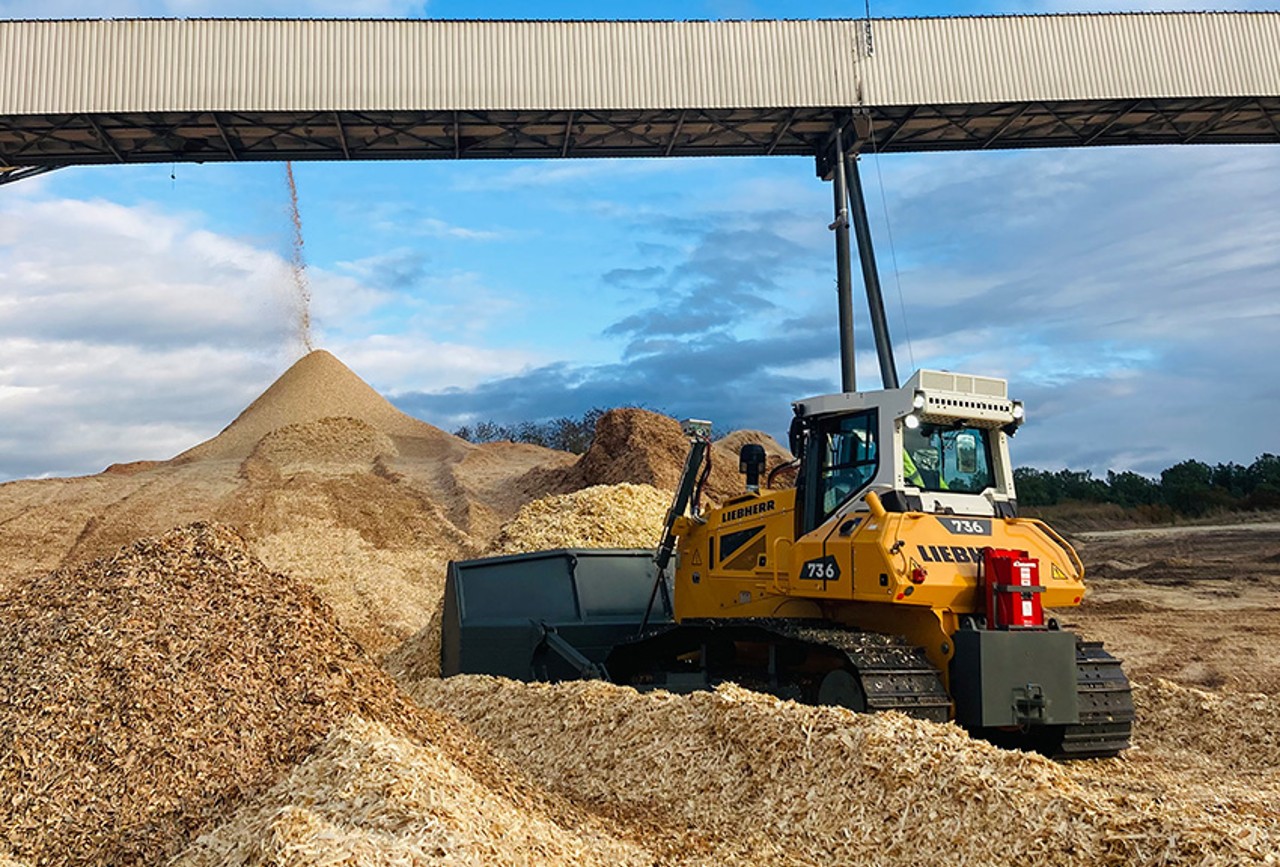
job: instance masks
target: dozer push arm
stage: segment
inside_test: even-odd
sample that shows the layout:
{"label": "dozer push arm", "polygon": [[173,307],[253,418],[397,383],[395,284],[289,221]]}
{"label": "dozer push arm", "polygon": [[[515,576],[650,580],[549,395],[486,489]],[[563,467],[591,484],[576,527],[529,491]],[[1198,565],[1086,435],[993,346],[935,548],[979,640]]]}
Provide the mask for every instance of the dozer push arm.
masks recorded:
{"label": "dozer push arm", "polygon": [[547,654],[554,654],[576,671],[580,679],[593,680],[609,680],[605,667],[592,661],[561,636],[555,627],[544,623],[535,622],[535,627],[541,631],[541,640],[535,648],[532,659],[533,670],[542,680],[549,680],[546,663]]}
{"label": "dozer push arm", "polygon": [[685,513],[699,484],[699,473],[710,446],[711,422],[692,419],[682,422],[682,429],[690,441],[690,448],[672,507],[667,513],[660,542],[655,555],[655,579],[646,610],[639,632],[643,634],[647,628],[653,606],[674,552],[677,539],[675,524]]}

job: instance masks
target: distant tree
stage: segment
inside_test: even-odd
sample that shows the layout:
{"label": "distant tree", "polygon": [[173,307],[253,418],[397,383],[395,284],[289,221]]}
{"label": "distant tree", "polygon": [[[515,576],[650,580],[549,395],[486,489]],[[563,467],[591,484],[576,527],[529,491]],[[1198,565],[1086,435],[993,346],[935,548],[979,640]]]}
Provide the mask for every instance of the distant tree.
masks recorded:
{"label": "distant tree", "polygon": [[1212,468],[1210,475],[1210,483],[1212,487],[1228,494],[1234,499],[1241,500],[1248,494],[1250,489],[1248,468],[1234,463],[1219,464]]}
{"label": "distant tree", "polygon": [[1213,504],[1211,495],[1212,479],[1212,468],[1207,464],[1194,460],[1187,460],[1166,469],[1161,474],[1161,486],[1164,499],[1173,509],[1184,514],[1199,515],[1205,514]]}
{"label": "distant tree", "polygon": [[586,411],[580,418],[564,417],[541,421],[524,421],[511,425],[504,425],[491,421],[478,422],[472,426],[462,426],[454,431],[454,435],[474,443],[484,443],[502,441],[526,443],[578,454],[585,452],[590,447],[597,421],[607,410],[596,407]]}
{"label": "distant tree", "polygon": [[546,447],[549,445],[548,438],[549,425],[527,421],[523,421],[513,427],[509,438],[513,441]]}
{"label": "distant tree", "polygon": [[1114,503],[1125,508],[1146,510],[1151,514],[1202,516],[1214,510],[1280,509],[1280,456],[1265,452],[1248,467],[1233,463],[1211,465],[1195,460],[1187,460],[1165,469],[1158,480],[1128,471],[1118,473],[1109,469],[1105,479],[1094,479],[1089,471],[1060,470],[1051,472],[1028,467],[1017,467],[1013,473],[1020,503],[1030,506],[1054,505],[1069,501]]}
{"label": "distant tree", "polygon": [[1056,483],[1051,473],[1028,467],[1014,468],[1013,474],[1015,486],[1019,503],[1028,506],[1043,506],[1056,504],[1059,500],[1057,496]]}
{"label": "distant tree", "polygon": [[1280,456],[1265,452],[1245,470],[1247,494],[1244,504],[1253,509],[1271,509],[1280,508]]}
{"label": "distant tree", "polygon": [[1108,490],[1106,481],[1093,478],[1091,471],[1075,471],[1064,469],[1053,474],[1058,488],[1059,500],[1069,500],[1085,502],[1106,502],[1108,498]]}
{"label": "distant tree", "polygon": [[589,410],[580,418],[561,417],[550,422],[553,447],[565,451],[580,454],[586,451],[593,439],[596,423],[605,412],[603,408],[596,407]]}
{"label": "distant tree", "polygon": [[1130,471],[1119,473],[1109,470],[1107,474],[1106,484],[1108,489],[1108,500],[1127,508],[1152,505],[1160,502],[1162,498],[1160,484],[1149,478]]}

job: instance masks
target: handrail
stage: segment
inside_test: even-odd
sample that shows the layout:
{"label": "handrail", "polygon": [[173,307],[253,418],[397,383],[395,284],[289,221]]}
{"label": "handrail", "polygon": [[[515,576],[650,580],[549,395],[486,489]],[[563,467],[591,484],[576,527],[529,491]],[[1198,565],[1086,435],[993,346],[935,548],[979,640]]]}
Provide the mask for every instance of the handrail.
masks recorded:
{"label": "handrail", "polygon": [[790,546],[794,547],[793,540],[780,536],[774,540],[774,549],[772,555],[772,572],[771,589],[779,595],[788,595],[790,581],[788,580],[787,592],[783,589],[779,579],[778,565],[780,560],[777,550],[778,545],[784,543]]}
{"label": "handrail", "polygon": [[1074,549],[1060,534],[1047,524],[1038,519],[1027,517],[1019,517],[1011,520],[1017,523],[1028,522],[1040,528],[1068,554],[1076,569],[1080,580],[1084,579],[1085,569],[1083,563]]}

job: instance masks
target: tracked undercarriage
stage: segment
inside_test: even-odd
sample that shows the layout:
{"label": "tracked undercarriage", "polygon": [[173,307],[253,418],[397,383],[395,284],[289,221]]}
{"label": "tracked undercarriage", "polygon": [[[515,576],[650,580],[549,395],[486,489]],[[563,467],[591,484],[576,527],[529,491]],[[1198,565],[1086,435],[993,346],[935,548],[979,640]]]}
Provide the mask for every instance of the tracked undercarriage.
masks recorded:
{"label": "tracked undercarriage", "polygon": [[[710,689],[726,681],[807,704],[843,706],[859,712],[895,711],[915,718],[944,722],[951,718],[951,701],[941,674],[919,649],[898,637],[829,625],[808,625],[799,621],[758,619],[754,620],[710,620],[672,625],[615,646],[603,666],[610,680],[642,689],[659,688],[676,692]],[[1034,750],[1057,759],[1109,758],[1128,748],[1134,712],[1129,683],[1118,662],[1096,642],[1076,641],[1076,669],[1079,722],[1073,724],[975,729],[973,733],[1003,747]]]}

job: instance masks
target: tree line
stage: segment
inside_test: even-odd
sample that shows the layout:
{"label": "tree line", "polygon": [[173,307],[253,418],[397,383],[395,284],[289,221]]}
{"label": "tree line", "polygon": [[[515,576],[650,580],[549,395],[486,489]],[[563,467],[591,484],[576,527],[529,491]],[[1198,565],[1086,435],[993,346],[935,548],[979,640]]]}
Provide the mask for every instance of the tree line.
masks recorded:
{"label": "tree line", "polygon": [[1014,469],[1014,476],[1019,504],[1030,506],[1045,506],[1068,502],[1114,503],[1126,508],[1167,508],[1180,515],[1197,516],[1220,510],[1256,510],[1280,508],[1280,456],[1264,453],[1248,466],[1232,463],[1211,465],[1197,460],[1187,460],[1163,470],[1157,479],[1127,471],[1119,473],[1108,471],[1105,478],[1095,478],[1090,471],[1059,470],[1049,471],[1026,467]]}
{"label": "tree line", "polygon": [[[1062,470],[1050,471],[1023,466],[1013,471],[1020,505],[1047,506],[1069,502],[1110,503],[1126,508],[1153,511],[1169,510],[1184,516],[1201,516],[1215,511],[1280,509],[1280,456],[1266,452],[1248,465],[1229,463],[1212,465],[1189,459],[1163,470],[1157,479],[1129,471],[1119,473],[1109,470],[1104,478],[1095,478],[1091,471]],[[502,441],[529,443],[581,455],[590,446],[597,421],[608,410],[596,407],[577,417],[563,417],[542,421],[525,421],[508,425],[486,420],[456,429],[453,434],[474,443]]]}
{"label": "tree line", "polygon": [[576,454],[583,454],[591,444],[597,421],[607,410],[597,407],[586,411],[582,416],[575,418],[566,416],[543,421],[525,421],[509,425],[500,424],[493,421],[483,421],[467,426],[463,426],[454,431],[454,435],[473,443],[481,443],[505,441],[527,443]]}

